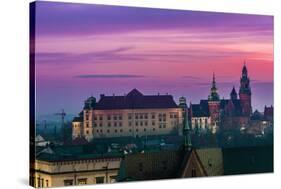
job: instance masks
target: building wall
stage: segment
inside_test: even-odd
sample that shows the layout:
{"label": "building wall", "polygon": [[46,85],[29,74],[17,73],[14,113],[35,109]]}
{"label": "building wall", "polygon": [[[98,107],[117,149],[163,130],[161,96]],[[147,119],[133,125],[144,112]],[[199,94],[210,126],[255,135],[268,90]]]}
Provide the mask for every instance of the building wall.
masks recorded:
{"label": "building wall", "polygon": [[83,128],[82,131],[83,135],[85,138],[85,139],[89,141],[92,140],[93,136],[93,110],[86,110],[88,109],[84,110],[83,124]]}
{"label": "building wall", "polygon": [[[158,135],[166,134],[175,133],[179,134],[182,128],[183,116],[181,108],[169,108],[167,109],[128,109],[106,110],[84,110],[83,135],[88,141],[94,138],[116,137],[129,136],[133,136]],[[79,131],[74,128],[73,132],[74,132],[73,136],[78,136]]]}
{"label": "building wall", "polygon": [[220,101],[210,101],[208,102],[209,108],[209,110],[211,118],[211,123],[212,125],[216,125],[217,126],[219,121],[220,115]]}
{"label": "building wall", "polygon": [[211,129],[211,118],[209,117],[192,117],[191,120],[191,126],[193,131],[196,127],[199,129],[203,129],[203,130],[207,129]]}
{"label": "building wall", "polygon": [[[114,182],[116,176],[117,176],[120,166],[121,158],[113,158],[109,159],[105,159],[87,160],[76,161],[54,162],[40,161],[36,160],[34,169],[35,170],[30,179],[32,179],[35,187],[54,187],[65,186],[68,184],[76,185],[89,184],[105,183],[109,183]],[[86,183],[82,182],[86,181]]]}
{"label": "building wall", "polygon": [[78,121],[76,122],[72,122],[72,138],[74,139],[78,137],[81,137],[82,136],[82,132],[83,126],[82,122],[78,122]]}

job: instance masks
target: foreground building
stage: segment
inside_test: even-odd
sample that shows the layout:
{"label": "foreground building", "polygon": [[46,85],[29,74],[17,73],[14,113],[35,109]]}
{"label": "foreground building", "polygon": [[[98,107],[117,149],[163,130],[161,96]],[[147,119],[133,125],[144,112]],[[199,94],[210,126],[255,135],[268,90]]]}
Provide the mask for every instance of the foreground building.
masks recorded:
{"label": "foreground building", "polygon": [[[94,138],[119,137],[127,136],[138,137],[150,135],[181,134],[182,128],[182,108],[175,103],[172,95],[144,95],[136,89],[134,89],[126,95],[122,96],[109,96],[101,95],[98,103],[94,97],[88,98],[85,102],[84,108],[78,117],[74,118],[72,125],[72,138],[74,139],[79,137],[83,137],[90,141]],[[185,99],[181,97],[181,103],[185,104]]]}
{"label": "foreground building", "polygon": [[31,165],[30,184],[36,188],[51,187],[55,187],[77,185],[95,184],[102,183],[110,183],[115,182],[117,177],[122,157],[122,153],[109,153],[103,154],[95,152],[88,152],[93,147],[88,148],[84,146],[62,146],[58,147],[49,147],[44,149],[37,153],[37,156],[34,164]]}

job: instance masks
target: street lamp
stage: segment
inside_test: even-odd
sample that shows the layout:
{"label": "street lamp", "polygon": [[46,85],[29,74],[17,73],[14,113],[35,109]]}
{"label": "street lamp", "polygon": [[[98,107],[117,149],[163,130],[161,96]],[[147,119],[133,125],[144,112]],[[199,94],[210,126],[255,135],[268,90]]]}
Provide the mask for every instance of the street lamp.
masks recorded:
{"label": "street lamp", "polygon": [[108,183],[108,169],[109,163],[107,162],[106,166],[103,167],[104,170],[105,168],[106,173],[105,171],[105,175],[106,179],[105,177],[105,182]]}

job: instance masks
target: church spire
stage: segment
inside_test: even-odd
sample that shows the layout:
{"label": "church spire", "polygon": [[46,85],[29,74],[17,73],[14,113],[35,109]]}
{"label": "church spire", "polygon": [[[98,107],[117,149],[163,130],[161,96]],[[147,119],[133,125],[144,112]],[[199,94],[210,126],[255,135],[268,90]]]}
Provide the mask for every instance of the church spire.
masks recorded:
{"label": "church spire", "polygon": [[248,76],[246,64],[245,60],[244,63],[242,71],[242,77],[243,77],[247,78]]}
{"label": "church spire", "polygon": [[240,81],[240,86],[239,95],[240,93],[244,94],[242,93],[246,94],[251,95],[250,80],[248,76],[248,73],[247,69],[245,61],[242,69],[242,75]]}
{"label": "church spire", "polygon": [[182,115],[184,115],[183,126],[184,142],[184,149],[190,151],[192,147],[191,137],[190,134],[190,129],[188,121],[188,108],[185,108],[184,114]]}
{"label": "church spire", "polygon": [[215,75],[213,72],[213,77],[211,89],[210,94],[208,97],[208,100],[213,101],[217,101],[219,100],[219,96],[216,85]]}

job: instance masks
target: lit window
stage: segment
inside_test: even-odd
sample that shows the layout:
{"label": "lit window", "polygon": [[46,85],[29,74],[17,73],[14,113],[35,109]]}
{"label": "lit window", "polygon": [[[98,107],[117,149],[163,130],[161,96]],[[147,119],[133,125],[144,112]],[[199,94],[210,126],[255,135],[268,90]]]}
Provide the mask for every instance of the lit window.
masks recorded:
{"label": "lit window", "polygon": [[83,185],[87,184],[87,179],[85,178],[81,179],[78,179],[78,185]]}

